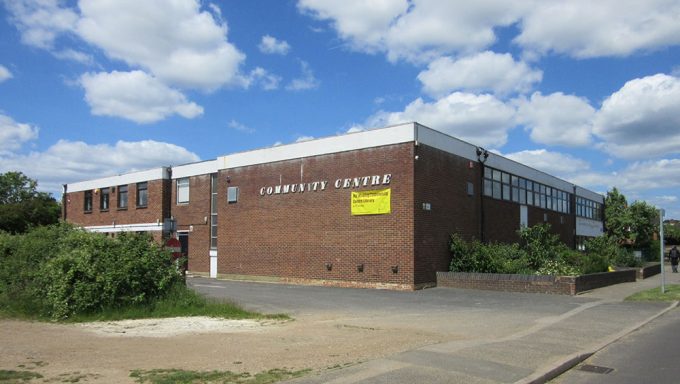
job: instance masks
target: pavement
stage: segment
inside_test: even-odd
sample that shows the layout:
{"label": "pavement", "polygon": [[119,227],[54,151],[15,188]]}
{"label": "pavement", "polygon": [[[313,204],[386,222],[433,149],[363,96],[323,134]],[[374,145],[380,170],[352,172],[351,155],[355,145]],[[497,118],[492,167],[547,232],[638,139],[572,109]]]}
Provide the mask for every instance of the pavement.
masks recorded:
{"label": "pavement", "polygon": [[[623,300],[631,294],[661,285],[661,274],[643,280],[597,289],[574,297],[438,288],[406,293],[402,292],[290,286],[285,285],[235,282],[219,282],[200,278],[189,283],[207,295],[221,296],[220,289],[227,289],[230,297],[243,301],[248,309],[285,312],[298,316],[322,316],[356,326],[407,327],[439,332],[448,336],[445,341],[339,369],[332,369],[286,382],[293,384],[466,383],[544,383],[573,367],[600,350],[677,307],[678,302],[628,302]],[[671,274],[668,267],[665,276],[665,284],[680,284],[680,274]]]}

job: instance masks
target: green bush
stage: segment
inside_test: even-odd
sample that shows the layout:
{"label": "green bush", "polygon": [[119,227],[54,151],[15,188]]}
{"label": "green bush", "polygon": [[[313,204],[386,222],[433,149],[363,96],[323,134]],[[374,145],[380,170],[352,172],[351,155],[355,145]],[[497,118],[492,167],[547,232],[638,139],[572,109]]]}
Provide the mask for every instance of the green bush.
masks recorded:
{"label": "green bush", "polygon": [[453,234],[449,243],[452,259],[450,266],[450,271],[465,272],[519,274],[577,275],[607,271],[609,265],[623,266],[631,264],[634,260],[631,254],[606,237],[595,238],[586,244],[587,253],[583,253],[572,250],[560,241],[558,236],[550,232],[550,227],[547,223],[523,229],[518,232],[520,239],[520,244],[483,244],[477,241],[467,243],[457,234]]}
{"label": "green bush", "polygon": [[11,236],[5,235],[0,236],[0,292],[0,303],[3,309],[20,314],[38,314],[54,319],[63,319],[75,314],[88,313],[150,302],[161,297],[177,283],[183,280],[171,260],[170,254],[152,241],[149,236],[136,234],[122,234],[115,238],[109,238],[104,235],[86,232],[66,225],[37,228],[24,235]]}

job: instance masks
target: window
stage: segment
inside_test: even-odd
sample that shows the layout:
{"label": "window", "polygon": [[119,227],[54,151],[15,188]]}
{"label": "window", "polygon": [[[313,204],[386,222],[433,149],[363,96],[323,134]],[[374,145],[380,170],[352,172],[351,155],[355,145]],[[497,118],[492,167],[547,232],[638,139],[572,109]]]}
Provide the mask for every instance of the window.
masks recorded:
{"label": "window", "polygon": [[177,204],[185,204],[189,203],[189,193],[190,187],[189,178],[182,178],[177,180],[177,189],[176,200]]}
{"label": "window", "polygon": [[118,209],[127,209],[128,203],[128,186],[126,185],[122,185],[118,187],[118,198],[117,203]]}
{"label": "window", "polygon": [[106,211],[109,209],[109,205],[110,189],[108,188],[102,188],[100,191],[100,210],[102,211]]}
{"label": "window", "polygon": [[580,197],[576,197],[576,215],[582,217],[595,220],[602,220],[602,204],[591,200]]}
{"label": "window", "polygon": [[137,207],[146,207],[148,203],[148,183],[146,182],[140,182],[142,183],[137,183],[137,192],[136,203]]}
{"label": "window", "polygon": [[238,195],[239,191],[238,187],[228,187],[227,190],[227,201],[230,205],[232,203],[236,203],[238,199]]}
{"label": "window", "polygon": [[524,205],[530,205],[563,213],[570,213],[570,202],[571,194],[567,192],[525,179],[515,175],[491,168],[487,167],[484,170],[484,195],[496,199],[515,202]]}
{"label": "window", "polygon": [[93,199],[93,190],[89,190],[84,192],[84,211],[86,212],[90,212],[92,211]]}

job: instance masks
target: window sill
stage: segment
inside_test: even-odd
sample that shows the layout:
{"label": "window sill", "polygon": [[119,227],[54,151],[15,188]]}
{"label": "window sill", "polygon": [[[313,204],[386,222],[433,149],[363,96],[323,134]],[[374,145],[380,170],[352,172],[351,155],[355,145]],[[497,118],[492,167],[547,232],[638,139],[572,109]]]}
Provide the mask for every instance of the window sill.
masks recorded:
{"label": "window sill", "polygon": [[99,212],[107,212],[110,210],[108,209],[100,209]]}
{"label": "window sill", "polygon": [[146,206],[136,206],[136,209],[145,209],[149,206],[144,205]]}
{"label": "window sill", "polygon": [[90,214],[93,212],[90,210],[88,211],[84,211],[84,214]]}
{"label": "window sill", "polygon": [[117,208],[117,211],[125,211],[129,208],[125,207],[121,207]]}

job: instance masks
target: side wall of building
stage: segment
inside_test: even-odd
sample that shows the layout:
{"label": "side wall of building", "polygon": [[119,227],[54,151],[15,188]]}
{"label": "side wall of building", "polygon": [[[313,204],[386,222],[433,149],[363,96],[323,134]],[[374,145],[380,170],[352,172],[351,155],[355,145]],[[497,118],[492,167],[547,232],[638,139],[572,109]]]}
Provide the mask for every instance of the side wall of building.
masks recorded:
{"label": "side wall of building", "polygon": [[176,221],[176,229],[178,233],[185,233],[188,237],[188,270],[194,272],[209,273],[210,229],[211,174],[189,176],[189,203],[177,203],[177,179],[172,180],[172,196],[171,200],[172,214]]}
{"label": "side wall of building", "polygon": [[[272,276],[294,279],[308,279],[345,285],[414,287],[413,203],[413,143],[407,143],[222,170],[219,174],[218,205],[218,273],[227,274]],[[391,214],[355,216],[351,215],[351,192],[377,189],[391,189]],[[306,192],[267,195],[266,188],[304,183]],[[344,179],[368,177],[368,186],[343,188]],[[228,187],[239,187],[239,202],[228,204],[225,200]],[[377,185],[371,185],[372,176],[380,176],[381,182]],[[316,191],[308,189],[317,181]],[[389,183],[385,183],[384,175],[389,175]],[[321,191],[323,181],[327,182],[325,189]],[[340,178],[340,188],[335,186]]]}
{"label": "side wall of building", "polygon": [[[148,184],[148,204],[144,207],[136,207],[137,192],[135,183],[128,184],[128,205],[125,209],[118,206],[119,185],[104,185],[92,191],[92,209],[87,213],[84,208],[85,191],[67,192],[64,199],[66,205],[64,209],[68,221],[74,224],[85,227],[91,226],[116,225],[163,222],[163,220],[170,217],[170,180],[150,180]],[[112,188],[115,187],[115,192],[111,192],[109,198],[109,208],[105,210],[100,210],[100,194],[102,188]]]}
{"label": "side wall of building", "polygon": [[[479,229],[478,211],[480,195],[480,174],[479,165],[466,159],[425,145],[421,144],[415,149],[418,158],[415,162],[415,227],[414,236],[415,248],[416,284],[436,283],[436,271],[448,271],[451,258],[448,249],[450,234],[458,233],[468,240],[478,239]],[[472,183],[472,195],[468,194],[468,183]]]}

